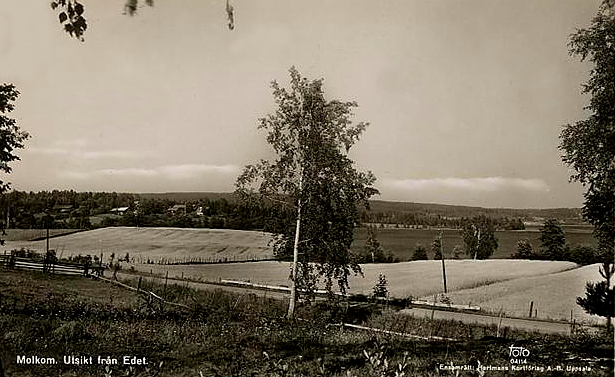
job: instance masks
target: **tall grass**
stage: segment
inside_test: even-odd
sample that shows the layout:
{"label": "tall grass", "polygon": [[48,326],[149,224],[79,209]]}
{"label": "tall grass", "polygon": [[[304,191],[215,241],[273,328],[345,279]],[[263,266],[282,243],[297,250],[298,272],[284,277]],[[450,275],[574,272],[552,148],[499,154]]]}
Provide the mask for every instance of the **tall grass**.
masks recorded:
{"label": "tall grass", "polygon": [[[506,339],[493,337],[493,329],[467,326],[456,322],[405,319],[387,311],[379,315],[375,310],[364,324],[380,328],[419,334],[437,334],[460,338],[460,342],[427,342],[375,332],[349,330],[339,325],[343,321],[350,321],[349,311],[339,306],[322,303],[311,306],[301,306],[298,312],[300,319],[293,321],[285,319],[285,302],[251,294],[236,294],[220,291],[200,291],[178,286],[155,284],[148,288],[185,303],[189,308],[174,307],[101,282],[82,278],[46,277],[40,274],[0,271],[0,284],[3,288],[0,298],[0,353],[7,376],[200,376],[433,376],[447,374],[437,369],[441,363],[507,363],[508,346],[523,342],[537,355],[548,355],[551,363],[563,362],[572,355],[577,358],[576,363],[589,363],[580,359],[592,358],[593,371],[584,376],[608,375],[613,372],[598,362],[604,350],[612,349],[612,341],[586,334],[584,339],[577,337],[548,337],[541,335],[509,332]],[[16,355],[35,355],[60,359],[63,355],[108,356],[120,358],[125,355],[145,357],[149,363],[141,366],[115,365],[15,365]]]}

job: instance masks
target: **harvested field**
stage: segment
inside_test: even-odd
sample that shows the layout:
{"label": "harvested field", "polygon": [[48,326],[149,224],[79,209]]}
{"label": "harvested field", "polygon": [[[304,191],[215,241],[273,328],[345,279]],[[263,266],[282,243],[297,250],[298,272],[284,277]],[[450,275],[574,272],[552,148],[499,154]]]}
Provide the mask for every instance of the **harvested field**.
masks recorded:
{"label": "harvested field", "polygon": [[508,315],[523,317],[529,315],[530,301],[534,302],[533,308],[537,311],[538,318],[570,320],[571,312],[574,319],[592,323],[603,323],[605,319],[585,313],[581,307],[576,304],[576,297],[585,295],[585,285],[587,281],[602,281],[598,268],[599,264],[593,264],[575,269],[544,275],[519,278],[502,282],[454,292],[449,295],[452,302],[456,304],[473,304],[478,305],[482,308],[497,313],[501,308]]}
{"label": "harvested field", "polygon": [[[166,258],[171,261],[179,261],[191,258],[203,258],[236,260],[259,259],[267,259],[272,257],[272,250],[267,246],[271,235],[263,232],[209,229],[108,227],[50,239],[50,248],[66,256],[81,254],[100,255],[101,251],[106,257],[113,253],[118,257],[123,257],[127,252],[138,261],[146,262],[148,258],[155,262],[162,258]],[[14,248],[26,247],[40,251],[46,250],[45,240],[33,242],[16,241],[12,242],[7,242],[6,249],[10,250]]]}
{"label": "harvested field", "polygon": [[[569,262],[532,261],[522,260],[487,260],[483,261],[463,260],[446,260],[447,284],[450,291],[462,290],[508,280],[534,276],[542,276],[575,268],[576,264]],[[385,274],[388,282],[388,289],[392,297],[404,298],[408,296],[419,297],[442,293],[441,261],[416,261],[391,264],[374,264],[362,265],[365,277],[353,277],[349,279],[351,293],[371,294],[379,273]],[[285,262],[255,262],[249,263],[206,265],[167,266],[163,265],[137,265],[137,270],[163,276],[169,271],[169,277],[186,277],[208,281],[223,279],[249,281],[253,283],[284,286],[289,284],[290,263]]]}
{"label": "harvested field", "polygon": [[[37,239],[42,239],[46,237],[46,229],[5,229],[6,234],[5,239],[7,241],[31,241]],[[78,229],[50,229],[49,232],[50,237],[54,237],[76,233],[82,231]]]}

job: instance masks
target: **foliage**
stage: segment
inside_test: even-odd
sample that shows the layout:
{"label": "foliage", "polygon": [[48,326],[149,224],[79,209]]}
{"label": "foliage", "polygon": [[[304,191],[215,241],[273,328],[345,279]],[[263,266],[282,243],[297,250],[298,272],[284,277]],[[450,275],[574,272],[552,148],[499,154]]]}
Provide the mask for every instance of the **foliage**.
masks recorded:
{"label": "foliage", "polygon": [[[22,149],[24,146],[24,142],[29,136],[28,132],[23,131],[17,125],[15,120],[6,115],[14,110],[13,103],[20,94],[12,84],[0,84],[0,171],[7,174],[11,173],[12,169],[8,164],[12,162],[20,159],[15,153],[15,149]],[[4,196],[5,192],[10,189],[10,183],[0,180],[0,195]],[[0,245],[4,245],[5,240],[3,236],[6,235],[5,229],[9,225],[2,221],[1,228]]]}
{"label": "foliage", "polygon": [[[384,224],[395,225],[396,228],[406,228],[419,229],[433,227],[456,228],[461,228],[467,217],[477,212],[478,208],[466,207],[459,208],[455,206],[422,204],[418,203],[396,203],[392,205],[386,202],[378,201],[373,201],[370,211],[360,211],[360,223],[373,224]],[[525,228],[522,218],[510,218],[504,209],[490,209],[487,214],[493,221],[496,229],[503,230],[524,230]],[[524,214],[522,210],[517,210],[513,215],[527,217],[529,220],[531,217],[528,213]],[[562,217],[567,217],[568,213],[562,213]],[[484,212],[482,207],[479,212]],[[530,210],[527,212],[534,212]]]}
{"label": "foliage", "polygon": [[[589,105],[585,107],[590,113],[588,118],[566,126],[560,134],[560,148],[564,153],[562,160],[575,170],[571,179],[582,183],[586,188],[583,215],[594,227],[594,233],[599,241],[599,248],[604,263],[601,272],[605,279],[604,286],[596,285],[588,285],[585,299],[579,298],[579,303],[586,310],[598,311],[606,314],[610,327],[613,307],[612,290],[609,292],[615,257],[615,105],[615,11],[612,1],[605,1],[588,28],[579,30],[570,37],[569,50],[571,55],[580,56],[581,61],[589,60],[593,64],[589,79],[583,86],[583,93],[591,95]],[[597,307],[610,303],[610,306],[601,309]]]}
{"label": "foliage", "polygon": [[[15,154],[15,150],[24,148],[24,141],[29,138],[29,134],[21,129],[16,123],[15,119],[10,118],[6,115],[14,110],[13,103],[20,94],[12,84],[0,84],[0,171],[7,173],[11,173],[12,169],[8,164],[12,162],[21,159]],[[0,180],[0,193],[6,192],[10,187],[10,183]]]}
{"label": "foliage", "polygon": [[287,258],[293,254],[297,256],[298,273],[292,277],[294,283],[309,291],[313,288],[317,277],[324,278],[326,289],[330,291],[335,280],[341,292],[345,292],[348,287],[348,277],[352,272],[360,273],[360,266],[351,256],[349,249],[353,239],[353,230],[358,221],[357,205],[367,205],[367,200],[378,191],[371,187],[376,179],[371,172],[363,173],[354,169],[352,161],[347,156],[349,150],[367,127],[367,123],[351,124],[352,109],[358,105],[354,102],[330,101],[325,99],[322,79],[312,81],[303,78],[294,67],[290,69],[290,89],[283,88],[276,82],[272,82],[273,96],[278,107],[275,112],[260,120],[259,128],[267,131],[267,140],[278,157],[273,161],[261,160],[257,165],[248,165],[237,179],[237,193],[248,201],[255,199],[293,210],[293,217],[280,232],[273,245],[277,258]]}
{"label": "foliage", "polygon": [[441,240],[440,238],[435,238],[437,239],[434,239],[431,245],[431,251],[432,251],[434,255],[433,259],[435,260],[439,260],[443,258]]}
{"label": "foliage", "polygon": [[390,251],[386,251],[381,245],[377,238],[377,229],[371,226],[367,226],[367,238],[362,253],[357,253],[356,259],[358,263],[396,263],[400,261],[399,258],[395,258]]}
{"label": "foliage", "polygon": [[84,17],[85,8],[82,4],[75,0],[55,0],[51,2],[51,8],[58,11],[58,16],[59,22],[63,27],[64,31],[68,33],[72,37],[74,37],[82,41],[85,41],[83,36],[87,28],[87,23]]}
{"label": "foliage", "polygon": [[368,227],[367,231],[368,233],[365,249],[366,253],[371,256],[371,263],[375,263],[377,257],[383,257],[384,253],[383,254],[383,249],[379,242],[377,238],[376,231],[373,227]]}
{"label": "foliage", "polygon": [[544,235],[541,235],[541,240],[544,239],[543,244],[543,251],[535,251],[531,243],[526,239],[519,240],[517,243],[517,251],[511,255],[511,258],[516,259],[546,260],[570,261],[582,265],[587,265],[597,263],[601,261],[599,254],[596,249],[588,246],[578,245],[571,247],[566,245],[564,240],[561,239],[563,235],[563,230],[557,224],[549,226]]}
{"label": "foliage", "polygon": [[461,256],[463,252],[463,247],[460,245],[455,245],[453,249],[453,259],[461,259]]}
{"label": "foliage", "polygon": [[567,251],[565,260],[569,261],[574,262],[581,265],[587,265],[601,262],[601,257],[596,249],[591,247],[578,245],[571,248],[567,248]]}
{"label": "foliage", "polygon": [[604,317],[611,317],[615,316],[615,302],[614,298],[615,296],[613,287],[608,287],[606,281],[602,281],[595,283],[587,282],[586,287],[586,292],[585,297],[577,297],[577,304],[581,306],[587,313]]}
{"label": "foliage", "polygon": [[388,294],[388,283],[386,277],[386,275],[382,273],[378,274],[378,279],[376,283],[373,288],[373,297],[376,298],[387,298]]}
{"label": "foliage", "polygon": [[465,245],[466,254],[476,259],[488,259],[495,251],[498,247],[498,241],[494,233],[495,232],[493,221],[489,218],[483,215],[479,215],[470,219],[464,224],[461,232]]}
{"label": "foliage", "polygon": [[[133,17],[136,13],[138,8],[139,2],[138,0],[126,0],[125,7],[124,5],[125,14],[127,14]],[[154,5],[154,1],[152,0],[146,0],[145,2],[148,6],[152,7]]]}
{"label": "foliage", "polygon": [[420,244],[417,244],[414,249],[412,260],[426,260],[430,259],[428,257],[426,248]]}
{"label": "foliage", "polygon": [[566,126],[560,136],[560,148],[564,153],[562,160],[577,172],[570,179],[583,183],[586,188],[583,212],[586,219],[593,225],[602,250],[608,254],[608,259],[612,261],[615,245],[615,105],[615,48],[615,12],[612,5],[605,2],[589,27],[578,31],[571,36],[569,44],[570,54],[580,56],[582,61],[587,60],[593,63],[588,82],[583,85],[583,93],[591,95],[590,104],[585,108],[591,112],[588,118]]}
{"label": "foliage", "polygon": [[[87,22],[84,16],[85,8],[82,3],[75,0],[53,0],[50,5],[53,10],[57,10],[59,22],[63,27],[64,31],[72,37],[84,42],[84,35],[87,28]],[[227,24],[229,30],[234,30],[235,25],[234,16],[234,7],[230,4],[230,0],[226,0],[225,10],[228,23]],[[139,7],[139,0],[126,0],[124,6],[124,14],[132,16],[136,14]],[[144,0],[144,3],[150,7],[154,6],[154,0]]]}
{"label": "foliage", "polygon": [[528,239],[522,239],[517,242],[517,249],[515,253],[511,255],[511,258],[516,259],[538,259],[538,255],[535,253],[531,244]]}
{"label": "foliage", "polygon": [[542,245],[541,252],[545,259],[552,260],[565,260],[566,248],[566,237],[563,228],[561,227],[556,219],[548,219],[540,229],[541,233],[540,240]]}
{"label": "foliage", "polygon": [[13,249],[10,251],[10,255],[18,257],[26,258],[30,258],[34,259],[35,258],[41,259],[44,257],[36,251],[28,248],[21,247],[20,249]]}
{"label": "foliage", "polygon": [[[6,375],[33,376],[65,375],[98,376],[102,375],[151,377],[155,375],[172,377],[208,375],[225,376],[431,376],[443,374],[432,371],[444,360],[459,365],[475,363],[478,354],[484,364],[508,364],[508,347],[512,344],[525,343],[531,345],[532,354],[541,355],[554,364],[591,366],[593,371],[583,374],[588,377],[612,374],[612,357],[613,337],[584,334],[572,336],[548,335],[509,331],[506,339],[495,340],[497,328],[446,320],[432,320],[384,313],[370,317],[368,324],[382,329],[422,336],[433,335],[463,339],[459,342],[424,342],[387,334],[344,329],[327,320],[340,318],[323,310],[339,311],[339,307],[322,308],[317,305],[302,308],[301,316],[309,321],[286,321],[282,302],[250,294],[240,295],[217,290],[199,291],[181,286],[168,285],[166,292],[176,300],[189,303],[190,309],[156,305],[136,296],[133,292],[97,281],[75,277],[50,277],[32,273],[3,272],[0,276],[0,284],[4,287],[0,296],[0,339],[4,340],[2,353]],[[37,355],[61,359],[63,355],[108,355],[116,357],[136,354],[147,358],[151,365],[132,367],[116,365],[107,368],[103,365],[37,365],[33,367],[15,364],[16,355]],[[164,291],[163,285],[155,284],[151,289],[159,293]],[[490,376],[507,376],[510,372],[494,372]],[[607,363],[600,362],[598,358],[607,358]]]}

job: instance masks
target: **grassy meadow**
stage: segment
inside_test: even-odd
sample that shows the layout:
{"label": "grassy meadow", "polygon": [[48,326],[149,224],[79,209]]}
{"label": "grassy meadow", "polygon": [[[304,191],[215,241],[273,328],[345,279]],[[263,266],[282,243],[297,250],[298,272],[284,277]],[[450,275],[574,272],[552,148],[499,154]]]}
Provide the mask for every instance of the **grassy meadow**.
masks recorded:
{"label": "grassy meadow", "polygon": [[[155,291],[169,300],[184,303],[188,308],[161,305],[135,293],[104,282],[79,277],[51,276],[38,273],[0,269],[0,358],[6,377],[57,376],[61,377],[76,376],[196,377],[207,376],[326,376],[339,377],[426,376],[457,375],[444,369],[449,365],[476,368],[479,364],[510,368],[509,348],[512,344],[532,350],[527,362],[537,367],[555,366],[591,368],[584,376],[607,376],[613,373],[612,351],[613,341],[612,334],[596,335],[577,333],[571,336],[547,335],[508,331],[505,337],[497,337],[494,326],[470,326],[460,322],[411,318],[386,311],[379,314],[374,310],[366,324],[425,337],[431,335],[454,338],[458,341],[428,341],[380,333],[347,329],[338,323],[357,321],[352,311],[321,304],[298,308],[298,321],[285,320],[285,302],[251,294],[232,294],[218,290],[198,291],[174,285],[153,287]],[[56,364],[35,365],[17,364],[17,357],[26,355],[55,360]],[[62,361],[66,355],[92,357],[93,364],[67,365]],[[528,371],[487,371],[488,376],[528,376]],[[123,365],[123,356],[145,361],[145,365]],[[118,360],[118,364],[98,364],[98,355],[107,360]],[[551,370],[540,375],[554,376],[562,374]],[[476,372],[462,372],[461,375],[476,375]]]}

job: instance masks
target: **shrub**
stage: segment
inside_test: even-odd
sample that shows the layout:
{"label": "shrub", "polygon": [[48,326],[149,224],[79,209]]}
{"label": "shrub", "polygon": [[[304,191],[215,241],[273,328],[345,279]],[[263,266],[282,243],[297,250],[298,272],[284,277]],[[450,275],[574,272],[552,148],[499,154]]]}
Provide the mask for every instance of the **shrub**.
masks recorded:
{"label": "shrub", "polygon": [[373,296],[375,299],[380,298],[387,298],[388,294],[388,287],[387,289],[388,283],[385,274],[380,273],[378,277],[378,280],[373,288]]}
{"label": "shrub", "polygon": [[427,252],[426,248],[421,245],[422,244],[417,244],[414,250],[412,260],[428,260]]}
{"label": "shrub", "polygon": [[567,250],[566,260],[574,262],[581,265],[586,265],[596,263],[600,261],[600,259],[597,253],[596,249],[586,246],[576,246]]}

